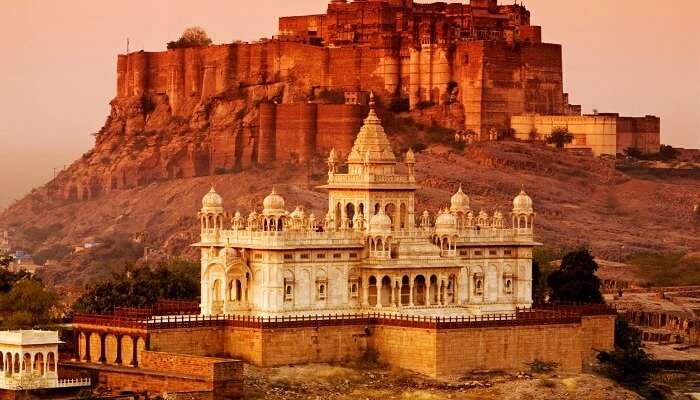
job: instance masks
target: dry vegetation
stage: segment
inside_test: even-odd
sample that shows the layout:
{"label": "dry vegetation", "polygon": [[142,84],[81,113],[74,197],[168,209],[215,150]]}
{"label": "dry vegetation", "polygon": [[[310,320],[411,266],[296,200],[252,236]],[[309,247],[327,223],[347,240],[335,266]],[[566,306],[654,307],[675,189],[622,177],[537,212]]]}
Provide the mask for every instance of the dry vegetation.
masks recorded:
{"label": "dry vegetation", "polygon": [[400,369],[387,370],[377,365],[354,364],[344,365],[313,364],[304,366],[269,368],[246,366],[246,399],[327,399],[350,400],[363,399],[400,400],[407,399],[420,400],[467,399],[473,400],[576,399],[620,399],[641,399],[637,395],[618,386],[607,379],[589,374],[573,377],[558,376],[555,371],[544,374],[512,374],[496,372],[474,374],[447,380],[435,380]]}

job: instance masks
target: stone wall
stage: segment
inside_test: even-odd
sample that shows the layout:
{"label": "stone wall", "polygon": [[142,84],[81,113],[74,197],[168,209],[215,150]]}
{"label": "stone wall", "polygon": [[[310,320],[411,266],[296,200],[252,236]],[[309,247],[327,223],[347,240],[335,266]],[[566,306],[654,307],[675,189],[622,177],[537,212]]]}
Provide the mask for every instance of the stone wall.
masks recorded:
{"label": "stone wall", "polygon": [[609,351],[614,349],[614,338],[615,320],[616,316],[612,315],[597,315],[593,316],[586,316],[582,317],[581,332],[581,345],[583,361],[586,363],[595,363],[598,351]]}
{"label": "stone wall", "polygon": [[227,352],[226,343],[226,337],[227,333],[225,329],[204,327],[202,328],[193,328],[171,329],[156,330],[149,332],[150,342],[150,350],[158,352],[164,352],[191,355],[204,356],[220,355]]}
{"label": "stone wall", "polygon": [[73,363],[61,363],[62,376],[75,376],[90,375],[93,385],[110,387],[115,390],[139,392],[146,392],[150,394],[173,393],[188,393],[195,399],[228,399],[239,398],[243,385],[243,362],[236,360],[215,358],[190,355],[142,350],[139,355],[141,362],[138,368],[132,368],[99,364]]}
{"label": "stone wall", "polygon": [[474,370],[487,369],[522,370],[527,369],[526,363],[532,362],[535,358],[559,363],[562,370],[569,373],[579,373],[582,367],[582,338],[580,325],[573,324],[555,325],[499,327],[435,330],[401,327],[379,326],[372,330],[371,347],[378,351],[381,360],[393,365],[432,376],[447,376],[463,374]]}
{"label": "stone wall", "polygon": [[617,117],[617,152],[621,154],[628,148],[636,148],[645,153],[658,153],[660,149],[660,118],[648,115],[644,117]]}
{"label": "stone wall", "polygon": [[614,113],[602,113],[595,115],[516,115],[510,117],[510,126],[514,129],[516,138],[522,140],[529,140],[531,131],[536,129],[537,139],[544,140],[556,127],[566,127],[574,136],[573,141],[564,147],[574,149],[590,148],[595,156],[604,154],[608,155],[623,154],[627,148],[637,148],[643,153],[658,153],[660,146],[660,119],[654,116],[638,117],[622,117]]}
{"label": "stone wall", "polygon": [[604,154],[611,155],[616,155],[617,128],[616,118],[611,116],[576,116],[554,115],[525,115],[511,117],[511,126],[514,130],[516,139],[529,140],[531,132],[535,129],[538,140],[545,140],[555,128],[564,127],[573,135],[573,141],[564,147],[574,149],[584,149],[588,148],[597,156]]}

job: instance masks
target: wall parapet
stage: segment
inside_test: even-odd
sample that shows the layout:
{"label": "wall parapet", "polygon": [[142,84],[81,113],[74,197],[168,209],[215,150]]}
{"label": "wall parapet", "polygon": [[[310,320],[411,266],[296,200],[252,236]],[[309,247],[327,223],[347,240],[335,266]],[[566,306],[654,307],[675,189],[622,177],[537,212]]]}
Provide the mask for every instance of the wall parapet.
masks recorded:
{"label": "wall parapet", "polygon": [[563,324],[580,323],[582,315],[593,315],[594,312],[605,313],[610,312],[593,308],[557,308],[536,310],[530,309],[518,309],[515,314],[497,314],[478,316],[450,316],[442,317],[407,315],[384,313],[371,313],[301,316],[277,316],[263,317],[244,315],[174,315],[152,316],[145,318],[127,317],[120,315],[105,315],[75,314],[73,324],[88,325],[101,325],[105,326],[149,330],[161,330],[206,327],[230,327],[268,329],[353,325],[373,326],[377,325],[407,327],[442,330],[449,329]]}

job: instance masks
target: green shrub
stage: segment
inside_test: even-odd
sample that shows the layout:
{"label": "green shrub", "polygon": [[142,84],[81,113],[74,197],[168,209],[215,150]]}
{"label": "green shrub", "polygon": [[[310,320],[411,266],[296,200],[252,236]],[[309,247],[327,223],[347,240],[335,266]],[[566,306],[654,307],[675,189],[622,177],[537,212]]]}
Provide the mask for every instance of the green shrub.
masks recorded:
{"label": "green shrub", "polygon": [[208,36],[206,32],[202,28],[194,26],[196,27],[191,27],[185,30],[181,36],[177,41],[172,41],[167,43],[167,50],[182,48],[186,48],[203,46],[207,46],[212,44],[212,40]]}
{"label": "green shrub", "polygon": [[416,108],[420,110],[423,110],[432,107],[436,105],[434,102],[430,101],[421,101],[416,104]]}
{"label": "green shrub", "polygon": [[44,249],[34,253],[32,256],[33,262],[39,265],[44,265],[47,260],[55,260],[59,261],[72,252],[71,248],[67,246],[59,244],[57,244],[45,249]]}
{"label": "green shrub", "polygon": [[555,362],[547,361],[536,358],[531,362],[526,364],[530,369],[531,373],[546,373],[551,372],[558,368],[559,364]]}
{"label": "green shrub", "polygon": [[410,106],[409,99],[405,98],[398,97],[394,97],[391,101],[389,106],[389,110],[394,113],[408,112],[410,110]]}
{"label": "green shrub", "polygon": [[318,99],[325,103],[330,104],[345,104],[345,95],[343,90],[337,89],[323,89],[318,95]]}

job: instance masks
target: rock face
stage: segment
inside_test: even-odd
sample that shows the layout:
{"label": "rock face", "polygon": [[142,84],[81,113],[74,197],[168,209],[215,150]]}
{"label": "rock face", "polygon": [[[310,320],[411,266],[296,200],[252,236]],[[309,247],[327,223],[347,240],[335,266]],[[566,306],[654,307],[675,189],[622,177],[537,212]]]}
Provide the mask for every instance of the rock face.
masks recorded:
{"label": "rock face", "polygon": [[361,100],[372,89],[386,109],[410,110],[418,122],[456,129],[470,129],[481,135],[509,127],[509,116],[527,113],[546,114],[567,114],[571,109],[563,89],[561,45],[541,43],[541,28],[530,25],[530,12],[520,5],[498,6],[496,1],[472,1],[469,5],[381,0],[330,3],[325,14],[280,18],[278,36],[271,40],[169,50],[164,52],[138,52],[117,56],[117,92],[105,125],[96,135],[96,146],[46,187],[52,196],[72,200],[89,200],[114,190],[136,187],[160,180],[201,176],[245,169],[253,165],[283,162],[307,163],[313,158],[326,155],[333,146],[341,155],[348,150],[366,112]]}

